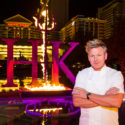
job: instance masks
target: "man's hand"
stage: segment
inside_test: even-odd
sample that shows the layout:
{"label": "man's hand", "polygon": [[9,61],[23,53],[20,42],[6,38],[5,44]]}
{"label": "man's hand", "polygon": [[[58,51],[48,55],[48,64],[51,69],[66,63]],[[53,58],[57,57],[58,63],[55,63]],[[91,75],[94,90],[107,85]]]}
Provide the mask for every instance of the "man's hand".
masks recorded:
{"label": "man's hand", "polygon": [[120,93],[119,92],[119,88],[114,87],[110,88],[110,89],[106,91],[105,95],[112,95]]}
{"label": "man's hand", "polygon": [[85,89],[77,87],[75,89],[74,87],[72,94],[79,97],[84,98],[86,98],[86,94],[88,93]]}

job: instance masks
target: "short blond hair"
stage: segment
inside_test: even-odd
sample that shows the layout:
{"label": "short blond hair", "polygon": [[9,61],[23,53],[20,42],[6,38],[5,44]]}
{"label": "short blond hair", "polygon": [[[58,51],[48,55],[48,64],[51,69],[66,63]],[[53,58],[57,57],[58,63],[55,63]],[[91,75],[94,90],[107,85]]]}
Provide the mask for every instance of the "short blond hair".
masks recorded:
{"label": "short blond hair", "polygon": [[104,50],[104,52],[107,52],[107,48],[105,44],[102,40],[96,39],[92,39],[94,40],[89,40],[86,44],[85,49],[88,54],[88,51],[92,49],[93,48],[102,47]]}

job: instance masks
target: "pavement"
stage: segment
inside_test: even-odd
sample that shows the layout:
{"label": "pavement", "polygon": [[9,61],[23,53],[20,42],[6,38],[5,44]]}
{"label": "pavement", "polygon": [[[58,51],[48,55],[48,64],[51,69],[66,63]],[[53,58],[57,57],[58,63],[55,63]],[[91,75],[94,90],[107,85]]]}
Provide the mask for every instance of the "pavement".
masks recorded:
{"label": "pavement", "polygon": [[[1,100],[0,98],[0,125],[40,125],[44,122],[43,125],[78,125],[78,123],[79,115],[78,115],[74,118],[65,119],[51,120],[51,122],[46,120],[46,124],[45,122],[40,120],[41,119],[38,119],[32,118],[26,115],[25,112],[25,107],[27,103],[27,101],[25,100],[21,101],[23,100],[15,100],[5,99]],[[119,125],[125,125],[125,102],[124,100],[119,110]],[[28,101],[32,100],[32,98],[31,99],[30,97]]]}

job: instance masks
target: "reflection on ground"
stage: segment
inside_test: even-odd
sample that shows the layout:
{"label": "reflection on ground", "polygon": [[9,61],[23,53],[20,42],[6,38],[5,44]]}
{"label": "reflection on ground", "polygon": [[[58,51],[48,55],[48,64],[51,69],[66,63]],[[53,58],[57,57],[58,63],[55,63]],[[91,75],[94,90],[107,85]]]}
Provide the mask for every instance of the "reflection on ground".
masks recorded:
{"label": "reflection on ground", "polygon": [[[18,100],[10,99],[12,100],[7,99],[0,101],[0,125],[78,125],[79,113],[79,112],[76,114],[71,116],[61,117],[41,117],[40,115],[40,117],[26,113],[25,109],[27,104],[37,104],[38,107],[40,107],[41,103],[40,105],[41,100],[46,100],[46,98],[45,97],[41,97],[38,99],[33,98],[29,98],[22,100]],[[67,109],[65,109],[65,111],[66,113],[71,112],[69,108]],[[44,108],[47,107],[46,102],[44,101]],[[68,97],[68,98],[70,101],[67,102],[71,102],[71,97]],[[53,107],[55,105],[52,101],[52,98],[50,102],[51,103],[53,103]],[[31,109],[32,105],[30,105],[30,109]],[[63,111],[63,115],[65,114]],[[59,99],[60,101],[60,96]],[[64,106],[63,104],[62,107]]]}
{"label": "reflection on ground", "polygon": [[[30,98],[26,98],[22,100],[8,99],[10,98],[2,100],[0,98],[0,125],[78,125],[79,117],[80,113],[78,113],[75,115],[63,117],[42,117],[38,117],[34,115],[27,114],[25,110],[27,104],[39,104],[36,106],[40,107],[41,104],[40,103],[41,101],[39,100],[46,100],[46,97],[39,97],[38,99],[34,97]],[[121,108],[119,110],[119,125],[125,125],[125,101],[123,101]],[[68,96],[68,100],[72,101],[70,96],[69,98]],[[47,104],[44,103],[49,103],[47,102],[43,103],[45,104],[44,107],[45,109],[46,105]],[[52,98],[50,96],[51,100],[52,102]],[[53,102],[53,106],[55,105]],[[30,110],[32,106],[33,105],[31,105]],[[59,99],[61,98],[59,97],[58,97]],[[68,112],[68,109],[67,111],[65,112]],[[70,108],[69,110],[70,111]]]}

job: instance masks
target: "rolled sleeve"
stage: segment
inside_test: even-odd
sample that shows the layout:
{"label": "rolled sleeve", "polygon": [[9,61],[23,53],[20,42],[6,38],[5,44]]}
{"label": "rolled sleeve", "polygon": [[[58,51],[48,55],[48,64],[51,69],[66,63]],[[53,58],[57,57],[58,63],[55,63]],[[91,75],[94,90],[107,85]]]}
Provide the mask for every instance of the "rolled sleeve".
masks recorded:
{"label": "rolled sleeve", "polygon": [[116,87],[119,88],[120,92],[119,90],[119,93],[124,93],[124,79],[122,73],[120,71],[116,73],[111,77],[113,77],[111,83],[112,81],[112,87]]}

